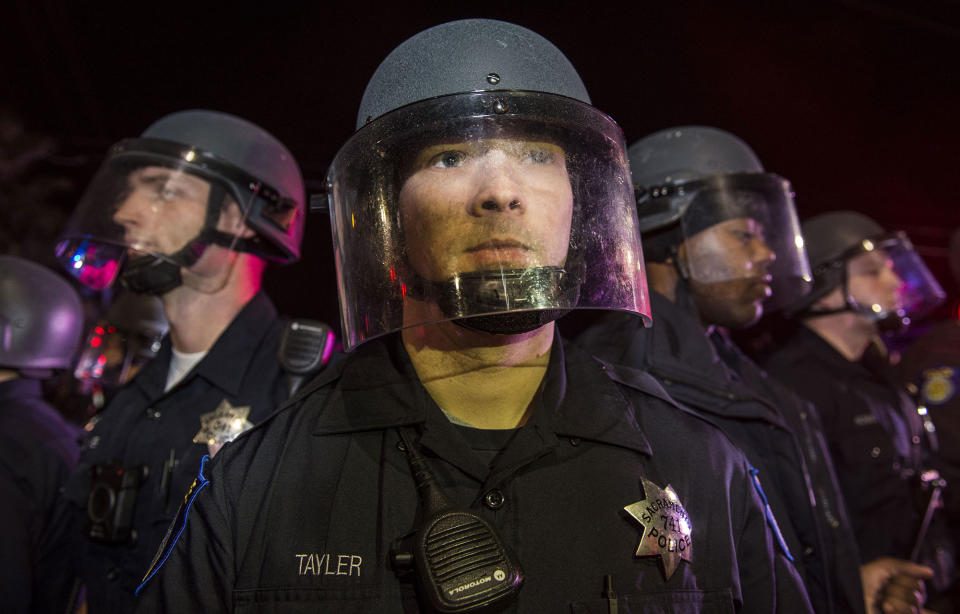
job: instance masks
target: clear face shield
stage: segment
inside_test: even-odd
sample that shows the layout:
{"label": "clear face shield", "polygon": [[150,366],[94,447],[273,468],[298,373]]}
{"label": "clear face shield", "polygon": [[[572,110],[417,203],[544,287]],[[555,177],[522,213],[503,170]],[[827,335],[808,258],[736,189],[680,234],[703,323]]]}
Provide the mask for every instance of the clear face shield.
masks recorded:
{"label": "clear face shield", "polygon": [[57,256],[65,267],[86,286],[99,290],[109,287],[118,277],[134,292],[161,294],[182,283],[206,292],[215,292],[223,286],[229,274],[235,254],[222,250],[207,250],[213,244],[233,251],[246,234],[253,234],[245,225],[246,218],[261,186],[250,178],[251,191],[241,194],[221,178],[244,173],[218,157],[186,146],[154,139],[129,139],[115,145],[88,187],[57,244]]}
{"label": "clear face shield", "polygon": [[74,371],[74,377],[79,381],[82,392],[89,393],[96,384],[108,389],[113,389],[123,385],[135,376],[141,367],[155,356],[160,348],[163,331],[134,331],[121,329],[107,321],[100,321],[89,334]]}
{"label": "clear face shield", "polygon": [[699,284],[737,286],[736,296],[762,305],[763,311],[773,311],[791,303],[811,290],[812,278],[794,204],[792,189],[789,182],[774,174],[758,173],[741,173],[715,176],[668,187],[672,208],[684,212],[679,222],[684,239],[678,258],[687,275]]}
{"label": "clear face shield", "polygon": [[615,309],[637,313],[650,320],[641,247],[622,134],[613,121],[589,105],[563,97],[531,92],[478,92],[435,98],[393,111],[360,130],[339,152],[328,175],[334,245],[346,347],[351,348],[366,340],[404,328],[451,320],[486,332],[518,332],[533,329],[571,309]]}
{"label": "clear face shield", "polygon": [[929,270],[904,233],[899,232],[882,238],[864,240],[845,256],[846,270],[845,286],[848,304],[858,312],[883,325],[884,330],[893,331],[909,325],[914,320],[932,312],[946,298],[943,289]]}

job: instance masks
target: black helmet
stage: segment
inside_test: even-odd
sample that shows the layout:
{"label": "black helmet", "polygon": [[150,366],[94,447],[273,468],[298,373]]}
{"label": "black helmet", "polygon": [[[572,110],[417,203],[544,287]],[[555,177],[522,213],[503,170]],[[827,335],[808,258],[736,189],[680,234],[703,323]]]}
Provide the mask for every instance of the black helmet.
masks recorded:
{"label": "black helmet", "polygon": [[[299,259],[305,204],[303,180],[296,162],[284,145],[261,128],[238,117],[214,111],[192,110],[167,115],[148,127],[139,138],[124,140],[113,146],[70,219],[57,247],[57,254],[68,270],[89,286],[100,289],[111,285],[129,247],[149,256],[131,259],[123,268],[122,278],[134,291],[161,294],[180,284],[179,268],[193,266],[207,245],[215,244],[238,251],[250,252],[271,261],[293,262]],[[165,193],[174,199],[180,190],[188,196],[193,188],[205,202],[206,210],[193,237],[167,251],[151,243],[132,238],[117,218],[120,209],[138,186],[149,181],[158,203]],[[244,221],[256,234],[247,238],[216,228],[227,195],[239,205]],[[140,177],[146,168],[168,169],[163,179]],[[181,185],[170,179],[171,174],[182,178]],[[168,268],[166,276],[156,275],[158,269]]]}
{"label": "black helmet", "polygon": [[83,308],[78,294],[68,282],[48,269],[31,261],[11,256],[0,256],[0,368],[14,369],[32,377],[48,377],[51,370],[69,368],[80,340],[83,324]]}
{"label": "black helmet", "polygon": [[[789,316],[815,317],[849,311],[857,312],[873,321],[884,331],[895,331],[909,325],[910,321],[931,311],[944,300],[945,294],[903,232],[887,233],[875,220],[855,211],[834,211],[807,219],[802,226],[812,269],[814,282],[812,292],[792,304],[787,311]],[[886,305],[881,301],[863,303],[851,295],[849,261],[863,254],[876,254],[878,266],[887,265],[898,280],[896,305]],[[835,309],[814,308],[814,303],[838,287],[842,288],[845,305]]]}
{"label": "black helmet", "polygon": [[[771,276],[772,296],[764,302],[766,311],[784,305],[808,290],[810,275],[797,220],[791,184],[784,179],[765,170],[754,152],[743,140],[728,132],[707,126],[681,126],[660,131],[635,142],[628,150],[637,200],[639,222],[643,237],[645,255],[648,261],[665,262],[674,256],[681,243],[716,225],[739,218],[755,220],[755,229],[750,232],[761,237],[766,253],[774,254],[767,271]],[[702,253],[689,249],[680,273],[708,284],[748,276],[751,272],[726,268],[715,252],[723,246],[703,243]]]}
{"label": "black helmet", "polygon": [[[578,75],[564,55],[546,39],[522,27],[498,21],[475,19],[448,23],[426,30],[403,43],[386,58],[369,82],[358,115],[358,131],[339,151],[327,177],[346,347],[409,326],[449,320],[486,332],[511,333],[533,330],[572,308],[620,309],[649,316],[641,250],[621,131],[611,119],[593,107]],[[430,210],[428,196],[443,193],[446,206]],[[446,193],[469,184],[475,192]],[[534,177],[539,183],[535,194],[529,183]],[[457,216],[475,204],[475,212]],[[534,221],[543,221],[544,227],[533,229]]]}

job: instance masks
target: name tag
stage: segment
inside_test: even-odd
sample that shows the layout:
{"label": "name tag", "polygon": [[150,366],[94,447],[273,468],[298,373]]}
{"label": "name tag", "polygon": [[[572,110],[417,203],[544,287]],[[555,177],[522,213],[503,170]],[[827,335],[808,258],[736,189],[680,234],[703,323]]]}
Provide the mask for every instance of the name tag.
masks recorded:
{"label": "name tag", "polygon": [[308,575],[317,576],[321,575],[348,576],[361,576],[362,556],[353,554],[309,553],[299,553],[295,554],[298,576],[304,576]]}

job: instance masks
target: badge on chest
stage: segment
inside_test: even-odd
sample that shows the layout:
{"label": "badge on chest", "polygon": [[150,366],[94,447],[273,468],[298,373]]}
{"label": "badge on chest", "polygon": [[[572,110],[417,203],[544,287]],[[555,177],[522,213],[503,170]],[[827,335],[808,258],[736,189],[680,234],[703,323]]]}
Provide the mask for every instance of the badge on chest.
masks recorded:
{"label": "badge on chest", "polygon": [[207,444],[211,457],[215,455],[224,444],[234,440],[239,435],[253,426],[248,417],[251,410],[251,406],[233,406],[227,399],[223,399],[214,411],[201,415],[201,428],[193,438],[193,442]]}
{"label": "badge on chest", "polygon": [[635,557],[658,557],[664,578],[668,581],[679,566],[681,559],[692,563],[691,527],[689,517],[673,488],[668,484],[664,489],[644,478],[640,479],[645,498],[624,508],[643,528],[641,539]]}

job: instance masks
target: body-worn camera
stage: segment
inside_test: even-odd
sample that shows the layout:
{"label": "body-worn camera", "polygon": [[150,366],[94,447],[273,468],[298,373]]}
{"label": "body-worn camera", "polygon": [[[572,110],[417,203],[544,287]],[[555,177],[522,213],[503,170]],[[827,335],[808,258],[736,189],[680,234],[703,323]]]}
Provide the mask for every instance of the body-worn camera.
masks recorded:
{"label": "body-worn camera", "polygon": [[132,526],[134,508],[139,487],[146,479],[148,472],[147,465],[130,468],[125,468],[114,462],[94,465],[91,469],[92,485],[87,504],[87,515],[85,526],[86,535],[94,540],[111,544],[127,544],[135,541],[136,533]]}

